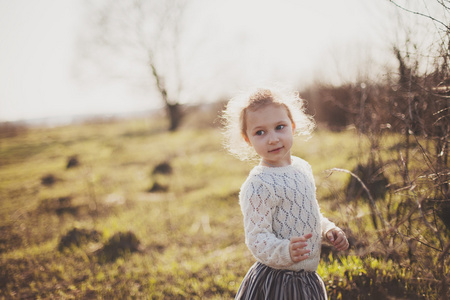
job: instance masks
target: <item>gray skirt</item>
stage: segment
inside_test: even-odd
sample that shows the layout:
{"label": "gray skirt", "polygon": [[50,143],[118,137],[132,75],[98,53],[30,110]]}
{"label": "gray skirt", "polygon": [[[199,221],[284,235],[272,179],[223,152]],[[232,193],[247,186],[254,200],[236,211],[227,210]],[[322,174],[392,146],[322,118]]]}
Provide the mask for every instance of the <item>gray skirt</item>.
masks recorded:
{"label": "gray skirt", "polygon": [[262,299],[292,300],[296,299],[309,300],[327,300],[326,290],[322,278],[314,271],[294,271],[274,269],[257,261],[248,271],[242,282],[235,299],[257,300]]}

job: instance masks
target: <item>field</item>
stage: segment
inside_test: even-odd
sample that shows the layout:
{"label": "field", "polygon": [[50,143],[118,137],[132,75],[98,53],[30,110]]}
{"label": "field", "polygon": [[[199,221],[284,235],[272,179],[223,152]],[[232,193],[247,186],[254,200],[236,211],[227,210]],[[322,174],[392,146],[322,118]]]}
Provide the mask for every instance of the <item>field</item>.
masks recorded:
{"label": "field", "polygon": [[[99,298],[174,299],[232,299],[244,275],[254,260],[244,244],[242,217],[238,201],[239,188],[254,164],[241,162],[223,151],[220,129],[213,127],[194,126],[189,123],[176,132],[167,132],[164,119],[99,122],[53,128],[30,128],[0,139],[0,299],[60,298],[65,299]],[[368,205],[345,202],[344,190],[349,180],[349,174],[328,171],[332,168],[354,169],[364,159],[367,146],[352,130],[338,133],[318,129],[309,141],[297,140],[293,154],[308,160],[313,167],[316,180],[318,197],[323,213],[348,232],[352,239],[352,249],[340,254],[335,254],[329,246],[324,246],[319,272],[325,281],[330,299],[384,299],[388,295],[395,299],[428,299],[436,297],[436,282],[414,267],[402,251],[400,259],[392,259],[379,251]],[[387,149],[398,142],[394,136],[384,140]]]}

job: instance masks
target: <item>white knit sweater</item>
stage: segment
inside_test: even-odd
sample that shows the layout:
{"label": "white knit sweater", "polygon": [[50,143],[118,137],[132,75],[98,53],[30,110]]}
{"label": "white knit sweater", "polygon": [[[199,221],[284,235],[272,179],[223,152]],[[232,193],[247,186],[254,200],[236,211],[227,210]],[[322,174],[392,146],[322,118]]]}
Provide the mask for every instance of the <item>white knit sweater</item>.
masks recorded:
{"label": "white knit sweater", "polygon": [[[316,189],[311,167],[306,161],[297,157],[292,157],[292,164],[285,167],[274,167],[256,166],[250,173],[247,179],[242,186],[239,197],[244,219],[245,238],[248,248],[258,261],[273,268],[298,271],[302,269],[309,271],[316,271],[319,263],[322,236],[336,225],[322,216],[316,197]],[[290,257],[289,249],[290,237],[301,236],[312,232],[313,236],[308,240],[306,249],[311,250],[308,259],[294,264]]]}

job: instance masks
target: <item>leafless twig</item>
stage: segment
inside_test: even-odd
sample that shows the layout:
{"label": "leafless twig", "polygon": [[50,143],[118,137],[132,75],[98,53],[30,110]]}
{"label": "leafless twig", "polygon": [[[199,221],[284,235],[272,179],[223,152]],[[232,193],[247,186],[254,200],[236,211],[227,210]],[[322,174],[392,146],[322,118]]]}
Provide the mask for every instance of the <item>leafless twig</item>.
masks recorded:
{"label": "leafless twig", "polygon": [[391,226],[390,225],[384,218],[381,213],[376,206],[375,202],[369,190],[365,184],[357,175],[350,171],[345,169],[337,168],[333,168],[329,170],[330,172],[329,176],[331,176],[334,171],[341,172],[343,172],[349,174],[357,180],[368,195],[370,203],[377,215],[380,219],[382,222],[384,228],[387,224],[387,226]]}
{"label": "leafless twig", "polygon": [[390,2],[399,8],[410,13],[418,15],[429,19],[443,26],[447,30],[445,31],[450,31],[450,27],[441,21],[429,15],[424,14],[416,11],[410,10],[398,4],[392,0],[389,0],[389,3]]}
{"label": "leafless twig", "polygon": [[[441,248],[442,250],[444,244],[441,236],[438,230],[431,225],[426,218],[423,212],[421,203],[419,201],[417,195],[414,190],[412,190],[413,196],[415,201],[417,205],[417,207],[426,226],[436,235],[440,242]],[[401,160],[405,170],[406,177],[412,186],[411,178],[410,180],[410,178],[408,169],[401,153],[400,154]]]}

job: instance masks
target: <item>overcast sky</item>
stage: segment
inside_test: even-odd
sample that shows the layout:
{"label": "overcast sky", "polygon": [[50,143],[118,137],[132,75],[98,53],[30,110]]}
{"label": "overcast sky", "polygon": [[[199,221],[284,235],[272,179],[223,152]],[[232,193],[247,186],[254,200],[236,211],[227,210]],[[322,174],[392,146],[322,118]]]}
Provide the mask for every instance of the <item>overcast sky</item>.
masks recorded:
{"label": "overcast sky", "polygon": [[[295,0],[197,0],[194,11],[188,17],[192,19],[193,36],[207,38],[196,51],[195,66],[203,66],[192,69],[186,64],[189,74],[186,86],[192,88],[184,97],[186,102],[204,99],[210,100],[222,96],[227,96],[240,89],[263,82],[276,81],[298,87],[318,79],[331,78],[337,75],[352,78],[355,68],[369,56],[375,59],[374,66],[389,56],[388,50],[393,40],[392,28],[397,11],[385,0],[327,0],[317,1]],[[148,90],[138,88],[126,80],[106,80],[107,76],[98,79],[80,80],[79,51],[79,36],[83,28],[85,13],[84,1],[68,0],[0,0],[0,121],[10,121],[36,118],[98,113],[109,113],[146,110],[160,106],[161,102],[156,99],[148,100],[152,94],[150,78]],[[202,45],[213,51],[202,51]]]}

